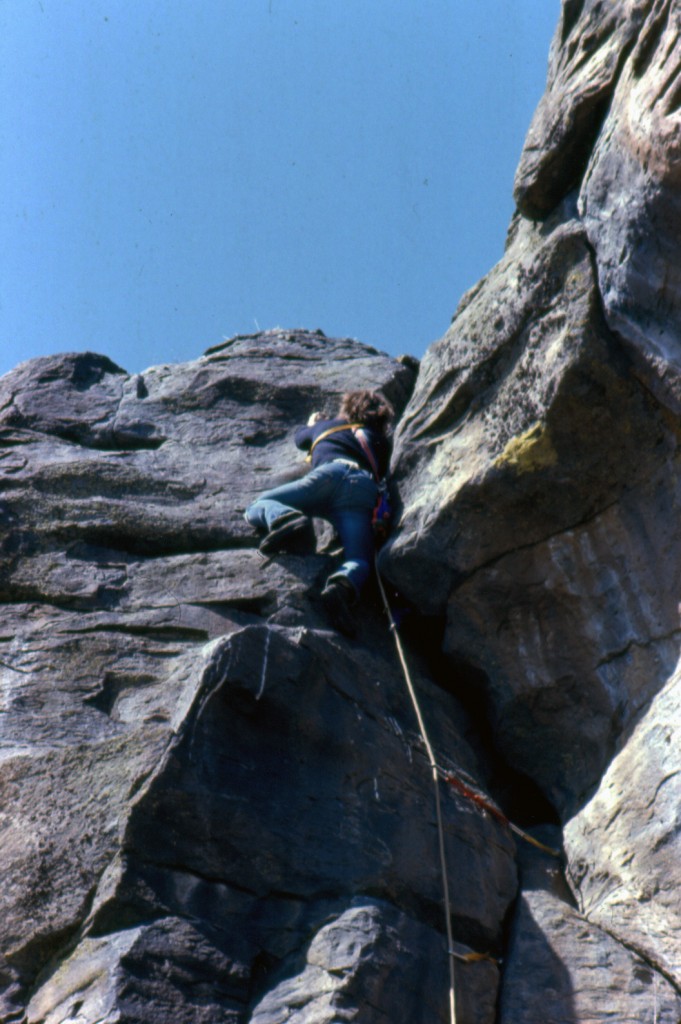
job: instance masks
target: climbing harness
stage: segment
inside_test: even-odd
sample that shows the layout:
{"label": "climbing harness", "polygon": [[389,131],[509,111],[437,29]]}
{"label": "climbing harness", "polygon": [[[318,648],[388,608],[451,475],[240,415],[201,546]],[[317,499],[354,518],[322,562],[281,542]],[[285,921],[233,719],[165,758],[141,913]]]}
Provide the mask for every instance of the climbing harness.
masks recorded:
{"label": "climbing harness", "polygon": [[450,1024],[456,1024],[456,979],[454,962],[472,963],[486,961],[498,964],[498,960],[486,953],[471,952],[462,954],[453,949],[449,891],[439,780],[443,779],[458,793],[492,816],[515,834],[544,852],[556,857],[560,857],[560,852],[545,845],[516,826],[495,806],[449,771],[438,765],[428,735],[397,627],[376,560],[375,569],[379,588],[413,708],[415,712],[421,738],[430,764],[434,787],[439,853],[445,912],[448,949],[450,988],[449,994]]}
{"label": "climbing harness", "polygon": [[392,510],[386,478],[381,477],[377,461],[372,451],[363,427],[353,428],[353,434],[360,445],[368,462],[372,469],[373,475],[378,488],[377,500],[372,513],[372,526],[376,543],[383,543],[387,538],[392,517]]}
{"label": "climbing harness", "polygon": [[362,426],[357,427],[353,425],[352,430],[353,434],[360,445],[367,460],[371,468],[376,483],[380,482],[381,478],[376,459],[370,446],[365,432]]}
{"label": "climbing harness", "polygon": [[316,446],[323,440],[334,433],[344,431],[349,429],[354,431],[361,428],[363,424],[349,424],[346,423],[334,426],[322,432],[312,443],[309,451],[305,458],[305,462],[311,462],[313,452]]}
{"label": "climbing harness", "polygon": [[372,525],[375,538],[377,543],[384,542],[388,534],[392,517],[392,510],[389,495],[387,482],[381,475],[376,458],[371,448],[362,423],[346,423],[329,428],[321,433],[313,442],[305,459],[306,463],[312,461],[312,454],[317,444],[334,433],[350,430],[362,449],[363,453],[372,473],[378,489],[377,499],[372,514]]}

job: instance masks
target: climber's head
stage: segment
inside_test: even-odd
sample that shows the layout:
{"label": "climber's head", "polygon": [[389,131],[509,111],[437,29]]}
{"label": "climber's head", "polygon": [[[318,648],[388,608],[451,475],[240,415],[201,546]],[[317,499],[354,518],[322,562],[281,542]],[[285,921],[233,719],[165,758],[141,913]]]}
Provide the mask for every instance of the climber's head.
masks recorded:
{"label": "climber's head", "polygon": [[394,411],[392,405],[380,392],[363,389],[345,393],[342,398],[338,416],[351,422],[360,423],[379,432],[385,432],[390,424],[394,416]]}

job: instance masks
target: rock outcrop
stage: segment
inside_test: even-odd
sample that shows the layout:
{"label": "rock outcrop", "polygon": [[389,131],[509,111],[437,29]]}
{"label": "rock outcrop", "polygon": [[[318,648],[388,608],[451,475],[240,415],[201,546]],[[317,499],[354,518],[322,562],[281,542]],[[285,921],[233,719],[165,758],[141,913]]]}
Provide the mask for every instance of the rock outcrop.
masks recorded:
{"label": "rock outcrop", "polygon": [[[377,597],[369,595],[358,639],[349,643],[330,631],[314,600],[333,560],[324,530],[318,531],[320,553],[263,560],[242,511],[260,489],[303,469],[290,436],[313,408],[333,409],[347,387],[380,385],[400,410],[412,389],[415,369],[357,344],[302,332],[275,332],[231,341],[188,365],[159,367],[132,377],[103,357],[88,354],[40,359],[23,365],[0,381],[0,432],[2,479],[0,584],[4,609],[0,656],[2,688],[2,1005],[0,1020],[56,1021],[314,1021],[361,1009],[366,1022],[407,1014],[411,1021],[446,1020],[447,964],[431,773]],[[517,889],[514,842],[503,826],[452,793],[443,797],[448,858],[458,881],[452,896],[453,933],[462,950],[501,951],[505,917]],[[430,680],[425,662],[414,667],[441,762],[486,791],[490,770],[470,719],[454,698]],[[499,972],[492,960],[465,967],[458,995],[468,1020],[492,1022]]]}
{"label": "rock outcrop", "polygon": [[[502,261],[462,300],[449,330],[418,365],[319,333],[274,331],[230,340],[187,365],[156,367],[133,377],[101,355],[83,354],[33,360],[0,379],[1,774],[0,1024],[203,1024],[448,1023],[448,957],[455,954],[457,1024],[678,1023],[681,1018],[681,621],[681,351],[679,333],[678,135],[680,14],[672,0],[564,0],[544,95],[530,129],[516,178],[516,211]],[[316,600],[335,557],[333,536],[318,522],[309,552],[263,561],[242,512],[258,491],[302,471],[290,435],[313,409],[333,410],[344,389],[380,385],[399,411],[392,470],[399,521],[379,560],[398,618],[438,764],[468,786],[468,794],[440,783],[454,950],[447,947],[432,774],[377,589],[368,588],[353,641],[330,631]],[[505,813],[544,845],[535,849],[510,828]]]}
{"label": "rock outcrop", "polygon": [[[669,0],[611,3],[564,0],[549,65],[548,85],[528,134],[516,179],[516,212],[502,261],[462,300],[446,337],[429,349],[397,433],[395,468],[402,505],[400,528],[382,558],[385,572],[411,600],[446,618],[444,647],[453,665],[470,664],[480,679],[495,740],[508,763],[537,782],[564,822],[567,874],[573,898],[526,879],[518,902],[500,1004],[499,1020],[679,1020],[681,935],[675,893],[679,883],[681,775],[679,693],[681,562],[681,485],[678,329],[678,179],[679,9]],[[544,987],[558,994],[548,1009]],[[529,976],[530,957],[541,975]]]}

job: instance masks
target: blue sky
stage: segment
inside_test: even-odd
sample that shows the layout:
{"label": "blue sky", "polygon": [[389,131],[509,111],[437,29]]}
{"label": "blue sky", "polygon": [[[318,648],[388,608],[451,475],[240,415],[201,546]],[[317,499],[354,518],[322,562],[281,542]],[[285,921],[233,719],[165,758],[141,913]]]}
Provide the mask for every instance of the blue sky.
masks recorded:
{"label": "blue sky", "polygon": [[500,258],[512,209],[513,176],[529,121],[544,87],[549,44],[561,10],[555,0],[0,0],[0,222],[4,252],[0,282],[0,374],[27,358],[62,351],[101,351],[132,373],[154,364],[192,359],[224,337],[278,326],[320,328],[329,335],[353,337],[390,352],[419,355],[446,330],[460,296]]}

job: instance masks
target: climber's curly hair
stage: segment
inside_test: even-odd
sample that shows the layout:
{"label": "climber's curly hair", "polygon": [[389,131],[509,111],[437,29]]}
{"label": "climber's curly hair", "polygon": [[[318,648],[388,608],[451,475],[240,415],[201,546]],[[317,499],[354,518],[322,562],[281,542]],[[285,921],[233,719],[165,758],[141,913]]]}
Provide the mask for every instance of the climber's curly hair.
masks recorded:
{"label": "climber's curly hair", "polygon": [[338,416],[352,422],[359,423],[379,432],[386,432],[394,416],[394,410],[391,404],[380,392],[363,389],[345,393],[342,398]]}

